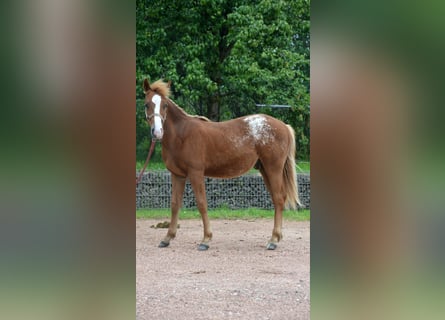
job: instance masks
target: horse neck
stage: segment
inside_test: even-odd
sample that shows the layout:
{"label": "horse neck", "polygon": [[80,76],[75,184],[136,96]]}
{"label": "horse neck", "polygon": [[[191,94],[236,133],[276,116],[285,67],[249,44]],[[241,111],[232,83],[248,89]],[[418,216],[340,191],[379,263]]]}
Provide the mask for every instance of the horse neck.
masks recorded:
{"label": "horse neck", "polygon": [[187,114],[176,105],[173,101],[169,99],[168,102],[168,109],[166,118],[165,123],[165,133],[169,138],[174,139],[175,139],[178,133],[178,127],[182,126],[183,124],[188,118]]}
{"label": "horse neck", "polygon": [[168,105],[167,118],[171,118],[175,123],[178,122],[185,120],[188,118],[188,115],[178,106],[172,100],[168,99]]}

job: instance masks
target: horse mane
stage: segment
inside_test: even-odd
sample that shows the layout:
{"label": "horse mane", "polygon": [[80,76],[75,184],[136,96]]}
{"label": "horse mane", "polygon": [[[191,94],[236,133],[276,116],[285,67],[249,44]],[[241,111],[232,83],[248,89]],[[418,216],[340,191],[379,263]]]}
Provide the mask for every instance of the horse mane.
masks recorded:
{"label": "horse mane", "polygon": [[180,112],[187,116],[192,118],[196,118],[203,121],[210,122],[211,120],[204,116],[196,115],[191,115],[189,114],[180,107],[175,104],[178,108]]}
{"label": "horse mane", "polygon": [[169,97],[171,93],[170,89],[169,84],[162,81],[162,79],[160,79],[150,85],[150,89],[158,94],[159,94],[165,97]]}
{"label": "horse mane", "polygon": [[198,118],[200,120],[208,122],[211,122],[211,120],[204,116],[194,115],[196,116],[192,116],[190,117]]}
{"label": "horse mane", "polygon": [[177,109],[180,113],[188,117],[195,118],[196,118],[203,121],[210,122],[211,122],[211,120],[204,116],[196,115],[192,115],[188,114],[185,110],[178,106],[175,102],[170,99],[168,99]]}
{"label": "horse mane", "polygon": [[150,89],[158,94],[168,98],[168,100],[172,102],[174,106],[176,106],[180,113],[192,118],[196,118],[203,121],[209,122],[212,121],[207,118],[207,117],[196,115],[191,115],[186,112],[174,102],[170,99],[169,98],[171,92],[170,88],[169,83],[165,83],[162,79],[160,79],[151,84],[150,85]]}

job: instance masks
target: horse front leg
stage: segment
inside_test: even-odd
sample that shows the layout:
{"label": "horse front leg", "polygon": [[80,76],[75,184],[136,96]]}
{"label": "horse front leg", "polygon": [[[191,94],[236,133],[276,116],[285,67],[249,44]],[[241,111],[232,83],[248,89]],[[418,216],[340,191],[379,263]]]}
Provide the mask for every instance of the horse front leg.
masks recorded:
{"label": "horse front leg", "polygon": [[189,174],[190,182],[195,195],[196,200],[198,208],[202,218],[204,229],[204,234],[203,239],[199,245],[197,250],[203,251],[209,249],[209,243],[212,238],[212,233],[208,216],[207,209],[207,205],[205,187],[204,177],[203,173],[197,172]]}
{"label": "horse front leg", "polygon": [[167,247],[170,243],[171,239],[175,238],[177,230],[178,221],[179,215],[179,211],[182,205],[183,196],[186,180],[184,177],[177,176],[172,173],[171,176],[172,186],[171,209],[171,220],[167,234],[161,242],[160,241],[159,247]]}

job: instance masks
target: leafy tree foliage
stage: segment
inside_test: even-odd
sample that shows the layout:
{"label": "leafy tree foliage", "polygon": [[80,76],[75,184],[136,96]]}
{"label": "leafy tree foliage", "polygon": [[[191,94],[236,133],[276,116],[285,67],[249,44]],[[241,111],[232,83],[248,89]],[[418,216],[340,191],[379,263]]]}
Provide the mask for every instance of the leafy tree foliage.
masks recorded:
{"label": "leafy tree foliage", "polygon": [[[137,97],[143,100],[142,83],[144,77],[154,81],[160,78],[172,80],[173,99],[189,113],[205,115],[216,122],[252,113],[268,113],[292,125],[296,131],[297,145],[297,154],[299,158],[309,158],[309,61],[310,27],[309,0],[196,0],[192,1],[170,0],[137,0],[137,80]],[[142,101],[137,107],[137,128],[138,158],[147,146],[148,129],[144,119]],[[258,108],[256,104],[279,104],[292,106],[287,109]]]}

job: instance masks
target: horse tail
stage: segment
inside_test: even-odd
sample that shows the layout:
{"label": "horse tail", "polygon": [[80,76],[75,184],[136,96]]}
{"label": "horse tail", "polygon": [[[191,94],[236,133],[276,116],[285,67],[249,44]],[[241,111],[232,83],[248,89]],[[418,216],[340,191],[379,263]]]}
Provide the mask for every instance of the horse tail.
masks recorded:
{"label": "horse tail", "polygon": [[293,129],[290,125],[287,125],[290,133],[291,139],[287,157],[284,168],[283,173],[284,189],[286,196],[286,201],[285,203],[286,207],[296,209],[297,205],[301,207],[301,204],[298,193],[298,186],[296,178],[295,152],[296,150],[295,137],[295,133]]}

